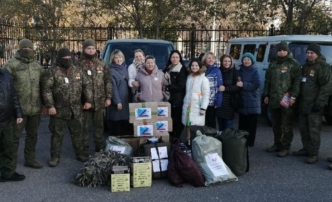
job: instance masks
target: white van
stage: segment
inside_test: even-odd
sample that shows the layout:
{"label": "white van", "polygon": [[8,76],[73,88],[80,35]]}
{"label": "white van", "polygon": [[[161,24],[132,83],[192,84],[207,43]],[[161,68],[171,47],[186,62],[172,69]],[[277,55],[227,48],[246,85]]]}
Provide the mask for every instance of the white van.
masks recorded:
{"label": "white van", "polygon": [[[255,64],[258,69],[261,79],[260,91],[261,95],[263,91],[265,78],[265,72],[271,60],[275,59],[277,53],[275,45],[283,41],[288,43],[289,48],[293,55],[294,59],[296,59],[300,64],[304,64],[306,59],[306,50],[308,45],[312,43],[316,43],[320,45],[321,49],[321,52],[326,58],[327,63],[331,65],[332,63],[332,36],[320,35],[283,35],[281,36],[253,37],[245,38],[239,38],[231,39],[229,42],[226,53],[233,57],[236,68],[238,68],[241,63],[241,58],[243,54],[247,52],[251,52],[256,58],[256,62]],[[332,117],[329,117],[326,113],[325,117],[326,121],[332,124]],[[268,115],[266,117],[269,124],[271,124],[270,119],[269,113],[265,113]],[[262,101],[262,106],[263,112],[266,108]]]}

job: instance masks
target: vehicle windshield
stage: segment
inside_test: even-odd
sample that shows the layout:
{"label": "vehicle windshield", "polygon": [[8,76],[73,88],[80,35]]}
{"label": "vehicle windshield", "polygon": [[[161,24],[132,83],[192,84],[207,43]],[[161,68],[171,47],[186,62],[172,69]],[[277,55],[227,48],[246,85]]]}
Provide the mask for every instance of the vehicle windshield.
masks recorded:
{"label": "vehicle windshield", "polygon": [[158,68],[161,69],[166,65],[170,53],[173,49],[173,47],[171,44],[151,43],[129,42],[120,42],[118,43],[109,43],[105,49],[104,53],[103,54],[103,59],[108,65],[110,62],[110,55],[113,50],[118,49],[122,51],[125,56],[125,61],[128,66],[133,63],[134,57],[134,50],[139,49],[143,50],[144,54],[147,55],[152,55],[155,57]]}
{"label": "vehicle windshield", "polygon": [[[293,55],[294,59],[296,59],[299,63],[303,65],[305,63],[306,57],[306,52],[307,46],[311,43],[303,42],[305,43],[292,42],[290,43],[289,44],[289,48]],[[320,45],[321,49],[321,54],[324,55],[328,64],[332,64],[332,44],[322,43],[317,43]]]}

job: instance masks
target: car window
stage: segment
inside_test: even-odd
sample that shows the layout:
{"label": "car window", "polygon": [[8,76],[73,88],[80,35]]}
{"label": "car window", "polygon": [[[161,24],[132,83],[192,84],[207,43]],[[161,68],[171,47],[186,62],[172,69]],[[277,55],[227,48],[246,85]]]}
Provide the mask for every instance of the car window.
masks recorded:
{"label": "car window", "polygon": [[268,57],[268,62],[270,63],[276,60],[277,58],[277,51],[276,46],[275,44],[271,44],[270,47],[270,51]]}
{"label": "car window", "polygon": [[234,44],[230,46],[230,54],[233,58],[234,59],[238,59],[240,58],[241,46],[240,44]]}
{"label": "car window", "polygon": [[139,49],[143,50],[146,56],[147,55],[153,55],[156,59],[156,63],[159,69],[162,69],[166,64],[170,53],[173,49],[173,46],[169,44],[164,44],[146,43],[124,42],[121,42],[117,43],[111,43],[107,44],[107,46],[104,52],[103,57],[104,61],[108,64],[110,63],[110,58],[111,52],[117,49],[121,50],[125,56],[125,61],[128,66],[133,63],[134,57],[134,50]]}
{"label": "car window", "polygon": [[[306,52],[307,46],[311,43],[306,42],[302,43],[293,42],[289,44],[289,48],[293,55],[294,59],[296,59],[299,63],[303,65],[305,63],[306,59]],[[325,56],[326,60],[327,63],[331,64],[332,62],[332,44],[321,44],[317,43],[320,45],[321,49],[321,54]]]}
{"label": "car window", "polygon": [[265,53],[266,49],[266,45],[264,44],[263,44],[259,45],[259,46],[256,59],[257,62],[263,62],[264,60]]}
{"label": "car window", "polygon": [[245,46],[244,44],[243,54],[247,52],[251,52],[249,53],[255,54],[256,44],[246,44]]}

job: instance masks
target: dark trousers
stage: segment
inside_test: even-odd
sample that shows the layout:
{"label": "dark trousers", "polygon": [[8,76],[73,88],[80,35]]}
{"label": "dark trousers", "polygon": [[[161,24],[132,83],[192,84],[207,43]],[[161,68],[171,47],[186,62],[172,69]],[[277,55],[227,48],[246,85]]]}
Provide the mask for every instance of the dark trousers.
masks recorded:
{"label": "dark trousers", "polygon": [[13,150],[13,138],[14,134],[13,131],[12,124],[8,124],[6,125],[0,126],[0,168],[1,176],[5,178],[9,178],[14,174],[16,167],[17,166],[12,164],[13,160],[14,162],[12,148]]}
{"label": "dark trousers", "polygon": [[272,122],[274,137],[274,143],[278,148],[283,149],[289,150],[293,139],[293,122],[294,118],[293,113],[293,109],[289,108],[289,109],[283,107],[275,109],[271,109],[272,118]]}
{"label": "dark trousers", "polygon": [[321,139],[320,137],[322,120],[322,115],[318,114],[306,114],[300,113],[299,116],[299,126],[302,139],[303,149],[308,152],[309,156],[318,156],[319,152],[320,145]]}
{"label": "dark trousers", "polygon": [[119,120],[115,121],[110,121],[109,124],[109,128],[110,136],[116,136],[129,135],[133,135],[133,125],[128,122],[130,121],[126,120]]}
{"label": "dark trousers", "polygon": [[255,139],[256,135],[257,123],[258,119],[258,115],[256,114],[248,114],[250,115],[239,114],[239,130],[244,130],[248,132],[249,133],[248,142],[247,140],[248,146],[254,146]]}
{"label": "dark trousers", "polygon": [[92,110],[85,110],[83,113],[83,130],[82,132],[83,136],[84,152],[88,153],[89,143],[89,128],[90,122],[92,122],[94,131],[93,135],[95,146],[95,151],[98,152],[103,149],[104,149],[105,143],[103,136],[104,128],[104,123],[105,111],[104,109],[96,111]]}
{"label": "dark trousers", "polygon": [[217,120],[218,121],[219,131],[222,131],[229,128],[234,128],[234,123],[233,119],[226,119],[218,117]]}
{"label": "dark trousers", "polygon": [[216,128],[216,118],[215,114],[216,112],[216,108],[213,106],[208,106],[207,110],[206,108],[205,124],[205,125],[209,127]]}
{"label": "dark trousers", "polygon": [[180,107],[172,107],[171,111],[171,115],[173,123],[173,131],[169,134],[174,137],[179,138],[183,129],[184,129],[184,125],[183,125],[181,120],[182,116],[182,106]]}

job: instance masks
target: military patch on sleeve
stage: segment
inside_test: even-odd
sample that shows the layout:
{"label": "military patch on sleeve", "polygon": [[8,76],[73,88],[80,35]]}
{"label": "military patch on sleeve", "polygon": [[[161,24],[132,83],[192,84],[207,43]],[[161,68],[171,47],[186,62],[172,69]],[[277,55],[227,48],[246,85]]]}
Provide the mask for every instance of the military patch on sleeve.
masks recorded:
{"label": "military patch on sleeve", "polygon": [[80,79],[80,73],[78,71],[76,74],[75,72],[75,77],[76,79]]}

